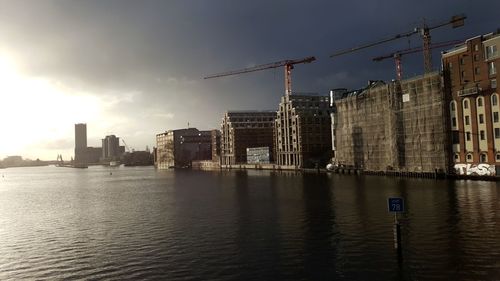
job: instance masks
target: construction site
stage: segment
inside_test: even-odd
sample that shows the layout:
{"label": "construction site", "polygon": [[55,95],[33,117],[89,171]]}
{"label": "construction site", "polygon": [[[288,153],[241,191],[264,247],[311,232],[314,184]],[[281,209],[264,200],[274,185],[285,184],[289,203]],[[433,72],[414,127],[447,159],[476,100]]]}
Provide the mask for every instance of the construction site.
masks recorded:
{"label": "construction site", "polygon": [[380,81],[371,81],[365,89],[357,91],[346,92],[334,102],[337,109],[333,119],[335,142],[335,161],[338,166],[358,169],[364,172],[407,172],[430,173],[445,173],[448,169],[448,153],[445,110],[445,94],[441,77],[439,73],[435,72],[401,81],[396,81],[386,84]]}

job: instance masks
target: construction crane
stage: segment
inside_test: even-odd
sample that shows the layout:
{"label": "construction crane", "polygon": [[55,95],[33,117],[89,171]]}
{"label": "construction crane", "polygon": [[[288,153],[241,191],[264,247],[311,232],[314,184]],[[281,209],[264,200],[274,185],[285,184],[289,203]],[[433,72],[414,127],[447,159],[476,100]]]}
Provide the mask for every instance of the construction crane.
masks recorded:
{"label": "construction crane", "polygon": [[317,59],[313,56],[294,60],[285,60],[272,63],[265,64],[252,67],[245,68],[238,70],[231,71],[210,75],[203,78],[208,79],[240,74],[252,72],[274,68],[276,68],[284,66],[285,72],[285,94],[290,96],[292,92],[291,87],[291,71],[294,67],[295,64],[311,63]]}
{"label": "construction crane", "polygon": [[132,152],[128,145],[126,143],[124,139],[122,137],[121,139],[124,145],[128,152]]}
{"label": "construction crane", "polygon": [[451,20],[437,24],[432,26],[428,26],[424,20],[422,26],[417,27],[412,31],[395,35],[384,39],[362,45],[352,48],[342,50],[330,55],[331,58],[343,55],[349,53],[368,48],[402,38],[409,37],[413,35],[418,33],[422,37],[423,43],[423,47],[422,47],[424,58],[424,69],[425,73],[432,72],[431,47],[431,41],[430,30],[449,25],[452,25],[452,28],[462,27],[467,16],[463,15],[456,15],[451,18]]}
{"label": "construction crane", "polygon": [[[396,51],[389,54],[373,58],[372,60],[375,61],[381,61],[385,59],[392,58],[394,58],[395,62],[396,70],[396,74],[397,80],[401,80],[402,78],[402,66],[401,64],[402,56],[408,54],[415,53],[423,51],[423,47],[417,47],[415,48],[411,48],[403,50]],[[453,41],[448,41],[432,44],[430,45],[429,49],[431,49],[455,45],[459,44],[463,42],[463,40],[451,40]]]}
{"label": "construction crane", "polygon": [[417,27],[415,30],[419,32],[422,38],[423,42],[424,69],[425,73],[428,73],[432,71],[431,46],[431,41],[430,30],[449,25],[451,24],[453,29],[454,28],[460,27],[464,25],[464,21],[467,17],[464,15],[455,15],[449,21],[428,27],[424,20],[422,27]]}

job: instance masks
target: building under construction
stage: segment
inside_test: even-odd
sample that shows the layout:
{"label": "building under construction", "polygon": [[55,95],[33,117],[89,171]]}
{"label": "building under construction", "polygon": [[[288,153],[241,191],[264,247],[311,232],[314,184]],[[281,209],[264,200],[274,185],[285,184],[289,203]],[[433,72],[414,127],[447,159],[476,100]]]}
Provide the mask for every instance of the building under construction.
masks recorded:
{"label": "building under construction", "polygon": [[274,150],[273,143],[273,136],[274,124],[276,117],[276,111],[229,111],[224,114],[221,125],[221,165],[228,165],[243,164],[247,163],[247,148],[262,147],[269,147],[272,155]]}
{"label": "building under construction", "polygon": [[335,101],[336,112],[333,119],[335,140],[335,160],[340,165],[351,167],[365,171],[382,171],[432,173],[449,171],[448,135],[446,127],[445,100],[445,95],[441,76],[436,71],[425,75],[401,81],[397,81],[386,84],[380,81],[372,82],[364,90],[347,92]]}
{"label": "building under construction", "polygon": [[286,168],[297,168],[323,166],[329,160],[331,151],[331,124],[329,100],[329,96],[324,96],[287,94],[281,98],[275,124],[275,135],[276,157],[277,164]]}

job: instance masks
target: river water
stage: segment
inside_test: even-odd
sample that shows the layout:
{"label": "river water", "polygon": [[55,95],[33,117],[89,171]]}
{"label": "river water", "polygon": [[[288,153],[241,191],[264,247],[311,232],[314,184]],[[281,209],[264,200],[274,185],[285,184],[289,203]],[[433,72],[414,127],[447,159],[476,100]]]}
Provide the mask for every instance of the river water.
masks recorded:
{"label": "river water", "polygon": [[[234,171],[224,172],[184,171],[159,171],[152,168],[126,168],[92,167],[85,169],[36,167],[0,169],[0,280],[159,280],[500,280],[500,186],[495,182],[412,179],[326,174],[275,173],[268,171]],[[399,264],[393,245],[392,225],[394,218],[387,210],[387,198],[393,196],[405,197],[406,211],[400,218],[402,229],[402,260]]]}

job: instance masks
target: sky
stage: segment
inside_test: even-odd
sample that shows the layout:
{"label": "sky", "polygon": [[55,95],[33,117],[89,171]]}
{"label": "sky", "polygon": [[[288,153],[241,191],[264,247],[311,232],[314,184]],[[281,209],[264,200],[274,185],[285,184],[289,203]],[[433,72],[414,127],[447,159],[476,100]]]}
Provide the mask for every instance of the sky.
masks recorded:
{"label": "sky", "polygon": [[[446,0],[437,1],[375,0],[328,1],[268,0],[239,1],[235,0],[174,0],[168,1],[78,0],[0,0],[0,159],[10,155],[21,155],[26,158],[48,160],[54,159],[61,153],[66,161],[74,154],[74,123],[87,123],[88,146],[100,146],[105,135],[114,134],[125,140],[130,148],[141,150],[155,145],[155,135],[170,129],[193,127],[204,130],[218,128],[226,110],[276,110],[284,89],[284,70],[279,68],[234,76],[203,80],[206,75],[283,60],[317,56],[314,63],[296,66],[292,73],[292,90],[296,92],[311,92],[327,95],[331,88],[362,88],[371,80],[391,80],[396,76],[392,59],[374,63],[371,58],[411,47],[419,47],[422,43],[418,35],[332,59],[329,55],[341,50],[413,30],[424,21],[430,25],[446,21],[456,14],[466,13],[465,27],[455,29],[444,27],[430,31],[433,42],[464,39],[496,31],[500,26],[500,1]],[[403,56],[403,77],[409,77],[423,73],[422,54]],[[433,67],[440,68],[440,50],[433,51]]]}

